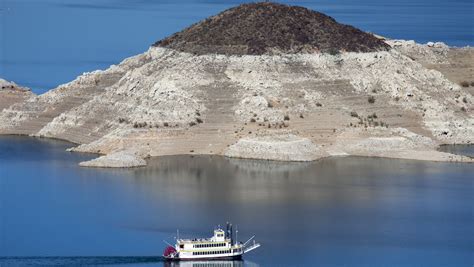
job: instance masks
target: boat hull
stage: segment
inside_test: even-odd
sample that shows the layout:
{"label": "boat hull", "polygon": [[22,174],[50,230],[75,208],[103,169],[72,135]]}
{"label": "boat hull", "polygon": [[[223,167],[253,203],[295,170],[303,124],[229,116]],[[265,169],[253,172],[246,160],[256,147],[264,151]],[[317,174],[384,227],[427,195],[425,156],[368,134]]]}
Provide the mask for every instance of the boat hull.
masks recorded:
{"label": "boat hull", "polygon": [[230,260],[242,260],[242,255],[232,255],[234,256],[230,256],[212,257],[201,257],[197,258],[192,257],[182,258],[171,258],[165,257],[165,260],[168,261],[225,261]]}

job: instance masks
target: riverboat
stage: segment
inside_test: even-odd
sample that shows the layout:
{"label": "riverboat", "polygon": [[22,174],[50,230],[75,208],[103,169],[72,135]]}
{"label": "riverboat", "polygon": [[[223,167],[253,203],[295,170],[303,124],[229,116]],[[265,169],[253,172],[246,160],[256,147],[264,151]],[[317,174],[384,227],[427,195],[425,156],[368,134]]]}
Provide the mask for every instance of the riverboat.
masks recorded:
{"label": "riverboat", "polygon": [[225,232],[221,227],[214,228],[214,235],[210,238],[180,239],[179,236],[179,230],[176,239],[176,243],[174,246],[168,243],[169,246],[165,248],[163,255],[164,258],[168,260],[241,260],[243,255],[261,246],[252,239],[256,236],[252,236],[250,239],[243,243],[237,241],[237,229],[234,233],[232,224],[227,223]]}

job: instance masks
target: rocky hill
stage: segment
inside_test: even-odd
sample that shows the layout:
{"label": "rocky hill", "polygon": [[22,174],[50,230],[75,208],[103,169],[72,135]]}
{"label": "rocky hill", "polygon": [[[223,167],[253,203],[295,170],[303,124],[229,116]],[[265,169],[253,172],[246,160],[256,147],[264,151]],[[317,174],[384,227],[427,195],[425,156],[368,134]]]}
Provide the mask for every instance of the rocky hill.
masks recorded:
{"label": "rocky hill", "polygon": [[[20,134],[63,139],[79,144],[72,150],[104,154],[99,159],[81,164],[85,166],[140,166],[146,164],[144,158],[157,156],[181,154],[217,154],[232,157],[297,161],[315,160],[326,156],[357,155],[444,161],[474,161],[469,158],[435,151],[439,144],[470,143],[474,134],[473,98],[469,88],[460,86],[444,73],[444,65],[454,58],[465,61],[450,65],[450,71],[458,70],[456,79],[473,80],[473,49],[452,49],[442,44],[422,45],[405,41],[387,41],[380,45],[369,45],[367,40],[353,41],[342,48],[343,43],[324,46],[310,38],[299,40],[297,35],[282,34],[290,40],[274,40],[269,36],[261,36],[264,45],[246,47],[240,50],[225,43],[227,38],[222,39],[222,47],[201,43],[195,44],[196,50],[187,51],[188,41],[206,24],[208,29],[202,33],[211,36],[222,29],[218,18],[238,17],[242,23],[256,23],[267,19],[268,12],[285,12],[278,27],[284,32],[289,20],[300,21],[302,17],[317,17],[316,21],[327,21],[335,31],[341,26],[324,15],[301,8],[264,3],[241,6],[222,13],[158,43],[142,54],[130,58],[105,70],[83,74],[73,81],[39,96],[32,96],[3,108],[0,114],[0,134]],[[301,30],[312,37],[320,28],[307,26]],[[321,53],[326,49],[339,48],[341,53]],[[272,47],[278,47],[278,53],[269,53]],[[287,43],[302,44],[288,49]],[[246,25],[255,30],[262,25]],[[228,26],[236,30],[243,26]],[[305,46],[319,49],[301,49]],[[208,40],[197,36],[195,40]],[[236,36],[231,30],[228,36]],[[364,36],[370,35],[355,31]]]}
{"label": "rocky hill", "polygon": [[266,2],[258,3],[244,4],[213,16],[167,38],[156,42],[154,46],[170,48],[180,51],[198,54],[212,54],[216,53],[230,55],[254,55],[311,52],[318,51],[336,53],[340,51],[353,52],[365,52],[384,51],[390,48],[387,44],[371,35],[351,26],[338,23],[332,18],[324,14],[301,7]]}

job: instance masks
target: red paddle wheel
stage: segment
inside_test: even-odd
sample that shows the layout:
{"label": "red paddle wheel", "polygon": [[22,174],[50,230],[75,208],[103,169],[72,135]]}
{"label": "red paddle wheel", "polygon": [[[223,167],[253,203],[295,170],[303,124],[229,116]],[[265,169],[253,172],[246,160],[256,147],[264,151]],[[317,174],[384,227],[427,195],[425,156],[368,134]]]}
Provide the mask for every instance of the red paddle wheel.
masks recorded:
{"label": "red paddle wheel", "polygon": [[176,253],[177,252],[175,248],[171,246],[167,246],[164,251],[163,256],[165,257],[169,257],[171,255]]}

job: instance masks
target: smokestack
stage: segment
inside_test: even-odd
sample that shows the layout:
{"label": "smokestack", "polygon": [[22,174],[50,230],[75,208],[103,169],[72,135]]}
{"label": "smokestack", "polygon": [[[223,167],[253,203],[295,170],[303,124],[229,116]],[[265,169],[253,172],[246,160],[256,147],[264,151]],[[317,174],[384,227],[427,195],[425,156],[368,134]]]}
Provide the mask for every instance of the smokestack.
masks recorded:
{"label": "smokestack", "polygon": [[233,232],[233,228],[231,223],[229,227],[230,227],[230,233],[231,245],[234,245],[234,242],[233,235],[234,237]]}

